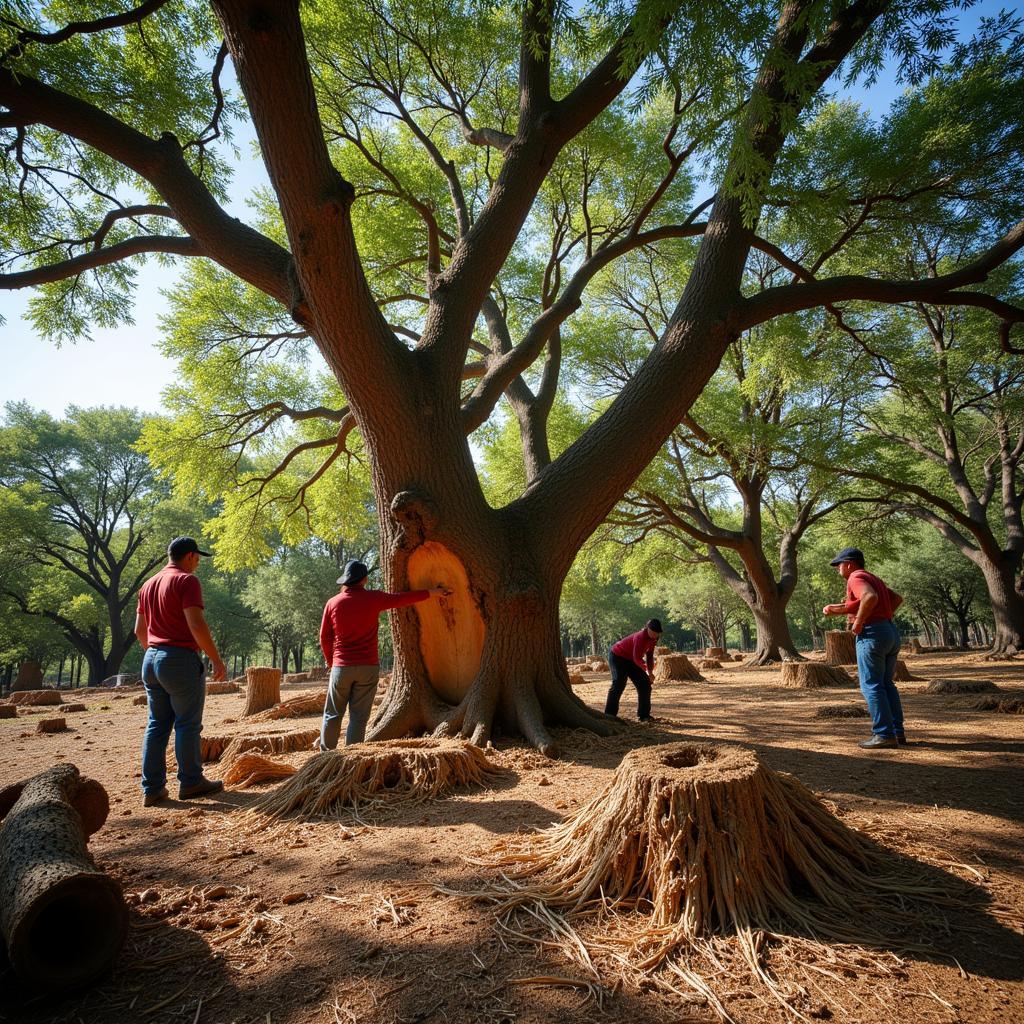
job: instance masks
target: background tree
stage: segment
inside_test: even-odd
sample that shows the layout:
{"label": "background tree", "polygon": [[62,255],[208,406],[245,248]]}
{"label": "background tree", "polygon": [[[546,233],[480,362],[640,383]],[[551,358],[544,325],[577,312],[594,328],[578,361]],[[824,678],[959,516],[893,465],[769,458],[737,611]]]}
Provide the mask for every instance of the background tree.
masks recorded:
{"label": "background tree", "polygon": [[3,575],[3,589],[24,614],[45,616],[87,660],[91,685],[117,672],[134,639],[132,629],[137,591],[151,572],[166,560],[166,543],[188,519],[168,500],[168,490],[157,483],[145,455],[135,449],[143,422],[135,410],[104,408],[88,410],[71,407],[62,421],[21,404],[8,406],[0,433],[0,478],[6,491],[0,509],[3,528],[0,546],[8,570]]}
{"label": "background tree", "polygon": [[[891,52],[911,81],[933,71],[954,33],[935,2],[864,0],[825,6],[797,0],[770,14],[761,4],[692,8],[664,0],[572,10],[544,1],[519,6],[368,2],[344,7],[217,0],[171,5],[155,1],[122,16],[53,33],[21,7],[9,11],[0,77],[0,130],[5,131],[6,206],[18,214],[5,259],[18,265],[0,280],[6,287],[45,286],[36,321],[52,330],[74,331],[86,316],[124,317],[128,276],[121,261],[146,252],[205,258],[269,297],[317,345],[348,404],[328,411],[305,449],[339,461],[357,424],[369,458],[386,578],[394,588],[427,581],[443,567],[457,587],[453,630],[480,639],[480,651],[453,677],[442,679],[428,661],[431,621],[414,609],[392,615],[399,661],[372,735],[384,737],[431,729],[484,740],[495,723],[553,751],[545,722],[614,728],[571,694],[559,649],[558,604],[561,586],[577,552],[679,423],[737,336],[777,316],[851,300],[952,302],[1024,244],[1020,210],[993,228],[990,247],[957,270],[929,281],[832,274],[826,256],[815,273],[751,296],[742,292],[743,274],[764,203],[787,200],[790,178],[774,174],[788,137],[842,64],[852,76],[877,69]],[[685,286],[661,338],[622,391],[576,442],[551,462],[535,447],[524,495],[498,509],[486,503],[466,438],[489,418],[503,394],[516,392],[542,424],[560,362],[560,336],[593,276],[624,253],[674,237],[701,238]],[[229,53],[271,182],[274,215],[253,228],[227,215],[216,145],[226,124],[220,72]],[[651,127],[618,134],[626,165],[590,160],[582,189],[563,198],[573,214],[554,221],[537,196],[593,133],[619,125]],[[710,184],[711,198],[690,204],[685,162]],[[537,251],[549,253],[539,284],[518,302]],[[271,407],[253,424],[291,414],[313,431],[311,410]],[[374,247],[381,223],[403,244]],[[1006,320],[1024,316],[1004,303],[997,309]],[[982,59],[956,51],[955,64]],[[103,287],[80,285],[85,271]]]}

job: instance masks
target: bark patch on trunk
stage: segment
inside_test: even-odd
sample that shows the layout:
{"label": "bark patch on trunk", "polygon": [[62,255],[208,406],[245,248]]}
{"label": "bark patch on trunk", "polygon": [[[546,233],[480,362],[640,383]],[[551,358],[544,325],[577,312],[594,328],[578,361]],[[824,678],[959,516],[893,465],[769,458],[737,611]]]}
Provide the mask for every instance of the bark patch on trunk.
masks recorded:
{"label": "bark patch on trunk", "polygon": [[417,547],[409,557],[407,571],[410,586],[414,589],[427,589],[441,584],[452,592],[448,596],[419,603],[414,606],[420,625],[420,648],[431,686],[440,697],[449,704],[457,705],[467,693],[479,669],[486,628],[470,589],[468,576],[462,562],[442,543],[428,541]]}

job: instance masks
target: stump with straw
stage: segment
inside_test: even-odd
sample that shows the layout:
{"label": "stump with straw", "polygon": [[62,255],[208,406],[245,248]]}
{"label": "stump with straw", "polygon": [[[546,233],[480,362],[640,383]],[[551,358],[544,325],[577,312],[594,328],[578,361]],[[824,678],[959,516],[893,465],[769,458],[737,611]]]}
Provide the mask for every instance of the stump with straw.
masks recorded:
{"label": "stump with straw", "polygon": [[314,756],[291,779],[255,804],[254,812],[273,819],[292,816],[304,819],[325,817],[366,806],[398,802],[415,803],[439,797],[454,789],[484,785],[503,771],[489,760],[481,748],[461,740],[424,738],[392,740],[348,746],[338,751],[326,751]]}
{"label": "stump with straw", "polygon": [[995,693],[1000,692],[999,687],[989,680],[963,679],[936,679],[931,681],[923,692],[931,694],[964,694]]}
{"label": "stump with straw", "polygon": [[243,715],[247,717],[267,709],[280,702],[280,693],[281,673],[280,669],[268,667],[247,667],[246,672],[246,704]]}
{"label": "stump with straw", "polygon": [[[624,962],[643,972],[665,965],[721,1005],[689,957],[707,955],[720,964],[723,936],[730,936],[750,971],[780,1000],[781,988],[761,962],[761,946],[779,927],[828,941],[863,943],[864,927],[897,926],[901,896],[941,891],[894,872],[878,851],[844,825],[794,777],[765,768],[750,749],[727,745],[676,743],[635,750],[625,756],[606,790],[562,822],[538,834],[505,839],[484,863],[501,871],[500,879],[473,894],[495,901],[504,913],[522,908],[589,955],[615,945],[628,947]],[[583,942],[571,923],[589,918],[601,921],[594,942]]]}
{"label": "stump with straw", "polygon": [[670,654],[658,658],[655,663],[654,683],[663,683],[671,681],[690,681],[705,682],[706,680],[685,654]]}
{"label": "stump with straw", "polygon": [[249,752],[243,752],[232,757],[223,773],[222,778],[225,784],[238,788],[247,788],[260,782],[285,778],[295,774],[297,770],[294,766],[286,763],[273,761],[260,755]]}
{"label": "stump with straw", "polygon": [[815,689],[825,687],[850,687],[855,685],[855,680],[842,669],[818,662],[806,661],[802,662],[784,662],[781,667],[780,686],[793,689]]}
{"label": "stump with straw", "polygon": [[252,716],[250,720],[255,722],[275,720],[323,713],[325,702],[325,697],[323,693],[317,694],[304,694],[280,702],[271,707]]}

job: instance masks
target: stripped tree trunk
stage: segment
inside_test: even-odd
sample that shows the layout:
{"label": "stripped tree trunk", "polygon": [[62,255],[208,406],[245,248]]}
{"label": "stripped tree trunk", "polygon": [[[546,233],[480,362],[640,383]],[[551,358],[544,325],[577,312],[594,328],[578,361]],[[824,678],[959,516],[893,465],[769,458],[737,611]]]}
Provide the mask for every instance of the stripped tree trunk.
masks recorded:
{"label": "stripped tree trunk", "polygon": [[267,709],[280,702],[280,692],[281,672],[278,668],[258,667],[251,667],[246,670],[247,689],[246,696],[246,704],[243,715],[248,716]]}

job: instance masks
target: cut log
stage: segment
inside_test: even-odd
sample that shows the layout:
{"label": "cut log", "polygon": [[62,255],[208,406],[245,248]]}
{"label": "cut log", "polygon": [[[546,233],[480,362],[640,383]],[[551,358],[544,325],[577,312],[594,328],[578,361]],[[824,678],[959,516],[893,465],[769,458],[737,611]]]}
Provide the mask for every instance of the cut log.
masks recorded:
{"label": "cut log", "polygon": [[705,682],[705,679],[685,654],[672,654],[661,657],[656,661],[654,679],[655,683],[662,683],[670,681],[696,681]]}
{"label": "cut log", "polygon": [[280,693],[281,673],[280,669],[267,667],[251,667],[246,669],[247,685],[246,690],[246,704],[243,715],[247,716],[252,715],[267,709],[280,702]]}
{"label": "cut log", "polygon": [[30,706],[40,706],[57,705],[62,703],[61,693],[52,689],[41,689],[39,690],[13,690],[9,696],[10,703],[15,705]]}
{"label": "cut log", "polygon": [[708,647],[705,652],[705,658],[720,661],[727,657],[727,653],[724,647]]}
{"label": "cut log", "polygon": [[0,703],[0,719],[13,718],[17,717],[17,706],[12,704]]}
{"label": "cut log", "polygon": [[117,958],[127,933],[128,917],[120,886],[96,867],[86,848],[87,838],[105,822],[110,807],[106,792],[98,782],[82,778],[74,764],[62,764],[0,792],[0,931],[4,937],[11,966],[23,981],[48,993],[82,987],[107,971]]}
{"label": "cut log", "polygon": [[825,632],[825,665],[851,665],[856,664],[856,635],[846,630],[830,630]]}
{"label": "cut log", "polygon": [[227,681],[211,681],[206,684],[206,695],[213,695],[239,692],[239,686],[233,682]]}
{"label": "cut log", "polygon": [[56,717],[58,718],[42,719],[37,723],[37,733],[53,733],[67,731],[66,719],[63,717]]}
{"label": "cut log", "polygon": [[855,685],[855,680],[847,673],[839,668],[816,662],[784,662],[781,667],[780,685],[789,688],[815,689],[825,687],[849,687]]}

